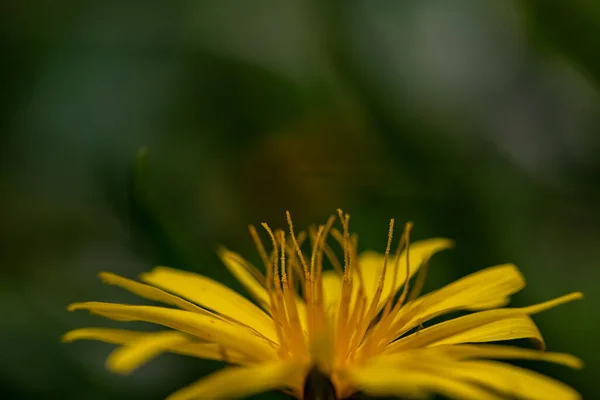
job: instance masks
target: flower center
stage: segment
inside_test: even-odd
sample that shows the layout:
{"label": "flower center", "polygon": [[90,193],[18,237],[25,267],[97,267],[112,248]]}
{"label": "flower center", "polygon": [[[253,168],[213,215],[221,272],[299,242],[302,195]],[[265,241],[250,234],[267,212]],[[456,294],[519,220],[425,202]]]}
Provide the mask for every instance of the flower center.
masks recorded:
{"label": "flower center", "polygon": [[[266,276],[261,276],[267,292],[271,315],[275,324],[279,341],[278,356],[283,359],[292,358],[311,362],[327,374],[342,366],[368,356],[380,353],[395,331],[394,318],[406,300],[413,299],[415,292],[408,293],[410,272],[409,253],[410,234],[412,223],[406,224],[393,259],[392,275],[387,273],[393,237],[394,219],[390,220],[387,244],[383,259],[383,263],[374,294],[367,296],[365,279],[358,265],[357,246],[357,237],[349,232],[349,216],[338,209],[338,215],[342,228],[341,232],[333,226],[336,216],[331,216],[324,225],[310,227],[307,232],[295,233],[290,213],[286,213],[290,233],[279,230],[274,231],[265,223],[261,224],[271,239],[272,251],[267,252],[255,228],[250,226],[250,231],[266,269]],[[336,293],[324,293],[323,269],[324,259],[328,260],[339,275],[341,286]],[[406,270],[403,285],[396,284],[401,254],[406,255]],[[330,235],[340,244],[343,253],[343,263],[326,242]],[[395,299],[396,290],[383,291],[386,278],[391,280],[391,287],[404,286],[401,295]],[[326,308],[326,294],[336,297],[333,310]],[[310,250],[306,255],[301,248],[306,238],[310,243]],[[379,322],[373,327],[372,323],[377,317]]]}
{"label": "flower center", "polygon": [[335,388],[334,388],[333,384],[327,375],[323,374],[318,368],[314,368],[309,371],[305,380],[303,391],[303,400],[337,400]]}

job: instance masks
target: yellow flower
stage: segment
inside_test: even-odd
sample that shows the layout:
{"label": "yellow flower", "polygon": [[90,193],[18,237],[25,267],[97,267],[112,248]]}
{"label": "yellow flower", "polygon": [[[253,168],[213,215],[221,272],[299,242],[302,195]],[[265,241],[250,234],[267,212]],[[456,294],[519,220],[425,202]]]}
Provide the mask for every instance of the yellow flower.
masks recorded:
{"label": "yellow flower", "polygon": [[[219,254],[225,265],[250,293],[258,305],[225,286],[202,275],[159,267],[141,276],[141,283],[109,273],[102,273],[101,278],[107,283],[122,287],[142,297],[169,305],[165,307],[90,302],[70,304],[69,310],[85,310],[118,321],[145,321],[172,328],[166,331],[146,332],[99,328],[78,329],[67,333],[63,340],[93,339],[120,345],[107,359],[107,368],[120,373],[129,373],[161,353],[170,352],[223,361],[232,365],[172,394],[169,400],[236,398],[271,390],[282,390],[299,399],[342,399],[359,391],[369,395],[388,395],[419,399],[434,393],[456,399],[580,399],[579,393],[566,385],[537,373],[491,359],[521,359],[540,360],[581,368],[581,361],[572,355],[545,352],[543,339],[530,315],[582,297],[578,291],[537,305],[520,308],[504,308],[510,296],[525,286],[524,278],[513,264],[491,267],[465,277],[436,291],[419,297],[430,257],[435,253],[452,246],[451,240],[437,238],[409,243],[411,225],[407,224],[394,254],[390,255],[394,221],[390,221],[386,254],[367,252],[357,255],[357,236],[349,233],[349,215],[338,212],[342,230],[333,228],[335,217],[330,217],[326,224],[295,234],[288,212],[289,233],[263,225],[270,238],[271,252],[266,250],[254,226],[250,231],[266,269],[265,275],[239,255],[221,248]],[[537,349],[529,349],[500,344],[482,344],[525,338],[531,340]],[[423,327],[429,320],[456,311],[475,311],[469,314]],[[332,236],[341,248],[339,259],[328,241]]]}

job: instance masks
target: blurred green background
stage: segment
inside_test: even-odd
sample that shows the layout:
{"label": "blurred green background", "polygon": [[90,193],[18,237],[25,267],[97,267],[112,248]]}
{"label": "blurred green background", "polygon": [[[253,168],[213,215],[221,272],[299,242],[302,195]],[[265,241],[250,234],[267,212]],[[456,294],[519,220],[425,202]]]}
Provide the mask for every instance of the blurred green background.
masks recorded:
{"label": "blurred green background", "polygon": [[[246,225],[264,221],[284,227],[286,208],[292,211],[297,227],[323,220],[339,206],[352,215],[352,228],[361,234],[361,247],[384,250],[388,218],[415,221],[414,237],[446,236],[457,240],[456,249],[434,257],[426,289],[430,290],[483,267],[506,262],[516,262],[528,279],[528,287],[514,298],[513,305],[531,304],[578,289],[587,293],[584,301],[565,305],[535,317],[550,349],[582,356],[587,366],[582,372],[537,363],[526,365],[567,382],[588,398],[599,398],[600,353],[593,346],[600,333],[596,284],[600,278],[600,51],[600,2],[594,0],[560,1],[434,0],[396,1],[273,0],[199,1],[3,2],[0,14],[2,61],[0,107],[0,392],[6,399],[159,399],[220,366],[216,363],[165,354],[126,378],[107,373],[102,363],[113,346],[95,342],[59,343],[60,334],[75,327],[115,325],[102,319],[64,310],[67,303],[86,300],[142,301],[118,289],[102,285],[95,275],[102,270],[133,277],[159,263],[200,272],[240,288],[218,262],[214,249],[219,243],[257,259]],[[283,398],[274,393],[255,398]],[[146,157],[135,158],[145,145]]]}

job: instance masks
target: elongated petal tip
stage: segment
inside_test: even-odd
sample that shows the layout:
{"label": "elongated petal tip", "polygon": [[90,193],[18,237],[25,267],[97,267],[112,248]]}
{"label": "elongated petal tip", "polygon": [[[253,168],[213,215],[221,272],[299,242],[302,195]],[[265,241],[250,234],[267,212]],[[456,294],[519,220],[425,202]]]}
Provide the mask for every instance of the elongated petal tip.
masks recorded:
{"label": "elongated petal tip", "polygon": [[530,306],[522,308],[527,314],[533,314],[541,312],[572,301],[577,300],[583,299],[584,296],[582,292],[573,292],[545,302]]}
{"label": "elongated petal tip", "polygon": [[520,270],[516,265],[512,263],[504,264],[504,266],[513,274],[517,277],[519,281],[522,285],[522,287],[524,287],[526,283],[525,277],[524,276]]}
{"label": "elongated petal tip", "polygon": [[125,376],[129,375],[139,368],[141,365],[146,363],[143,361],[137,362],[126,359],[126,356],[122,356],[120,353],[126,351],[127,347],[116,348],[106,360],[104,365],[107,370],[113,373]]}
{"label": "elongated petal tip", "polygon": [[78,328],[80,329],[75,329],[65,333],[61,337],[61,342],[66,343],[70,343],[78,340],[85,339],[91,339],[90,332],[96,329],[94,328]]}
{"label": "elongated petal tip", "polygon": [[104,365],[107,370],[115,374],[121,375],[124,376],[131,375],[132,372],[134,372],[134,369],[121,368],[119,365],[109,360],[107,360]]}
{"label": "elongated petal tip", "polygon": [[175,270],[172,268],[166,266],[162,266],[158,265],[159,266],[154,266],[151,271],[144,272],[139,275],[140,279],[140,280],[145,281],[151,279],[157,275],[158,274],[162,274],[162,273],[174,271],[178,273],[186,273],[188,272],[184,271]]}
{"label": "elongated petal tip", "polygon": [[219,245],[216,246],[216,253],[220,256],[221,256],[229,252],[229,250],[224,246],[219,244]]}
{"label": "elongated petal tip", "polygon": [[584,367],[584,362],[579,358],[575,356],[569,355],[568,363],[565,363],[565,365],[574,369],[583,369]]}
{"label": "elongated petal tip", "polygon": [[68,311],[72,312],[83,308],[83,303],[72,303],[67,306],[67,311]]}
{"label": "elongated petal tip", "polygon": [[99,274],[98,272],[98,277],[105,283],[110,284],[115,281],[115,278],[119,278],[116,274],[108,272],[100,272]]}
{"label": "elongated petal tip", "polygon": [[227,249],[226,247],[222,246],[218,246],[216,249],[217,256],[221,259],[222,262],[227,263],[228,259],[233,259],[237,254]]}
{"label": "elongated petal tip", "polygon": [[455,246],[455,241],[451,239],[442,237],[436,237],[432,238],[411,242],[411,246],[425,246],[429,250],[425,252],[433,254],[440,251],[447,249],[453,249]]}
{"label": "elongated petal tip", "polygon": [[65,333],[61,337],[61,342],[66,343],[70,343],[76,340],[77,340],[77,330],[76,330]]}
{"label": "elongated petal tip", "polygon": [[575,292],[571,295],[573,295],[573,300],[577,300],[585,298],[584,297],[584,293],[579,291],[580,292]]}

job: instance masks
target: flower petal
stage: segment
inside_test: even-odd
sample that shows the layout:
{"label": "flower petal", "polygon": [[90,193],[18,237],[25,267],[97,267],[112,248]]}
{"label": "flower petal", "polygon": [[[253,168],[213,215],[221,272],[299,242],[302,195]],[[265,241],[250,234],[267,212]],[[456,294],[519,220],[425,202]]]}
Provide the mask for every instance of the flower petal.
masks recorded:
{"label": "flower petal", "polygon": [[[244,265],[245,260],[237,253],[221,248],[218,253],[222,261],[230,271],[242,284],[263,308],[269,311],[271,310],[270,298],[268,292],[248,270]],[[307,321],[306,306],[303,299],[297,295],[296,303],[299,319],[304,331],[307,332]]]}
{"label": "flower petal", "polygon": [[418,349],[399,354],[395,364],[390,357],[383,356],[372,360],[362,368],[361,375],[365,374],[365,370],[381,375],[390,374],[398,380],[414,379],[409,375],[414,372],[425,374],[424,381],[439,378],[477,387],[486,390],[512,398],[535,400],[555,399],[560,400],[573,400],[581,398],[573,389],[562,383],[537,373],[507,364],[491,361],[456,361],[437,351],[430,351],[426,349]]}
{"label": "flower petal", "polygon": [[96,340],[108,343],[124,345],[125,348],[131,349],[137,344],[143,344],[146,339],[155,335],[160,336],[170,333],[176,333],[187,339],[187,341],[175,341],[172,343],[154,341],[155,346],[163,351],[201,358],[224,361],[234,364],[246,364],[249,360],[247,356],[233,350],[224,348],[222,344],[199,341],[192,336],[176,331],[167,331],[149,332],[104,328],[81,328],[66,333],[62,339],[65,342],[71,342],[77,340]]}
{"label": "flower petal", "polygon": [[103,272],[98,275],[105,283],[121,287],[141,297],[151,300],[160,302],[178,307],[185,310],[203,313],[207,311],[181,298],[166,292],[158,288],[125,278],[112,273]]}
{"label": "flower petal", "polygon": [[256,330],[271,341],[277,342],[277,333],[272,319],[263,311],[250,301],[228,287],[211,279],[198,274],[173,269],[165,267],[157,267],[150,272],[141,275],[142,281],[169,291],[193,302],[250,327]]}
{"label": "flower petal", "polygon": [[525,285],[524,278],[515,266],[511,264],[506,264],[492,267],[476,272],[460,279],[438,290],[419,298],[403,307],[395,318],[395,322],[402,320],[401,327],[397,333],[399,335],[437,316],[453,311],[466,309],[475,310],[504,305],[508,300],[508,296],[522,289]]}
{"label": "flower petal", "polygon": [[247,358],[235,351],[229,351],[221,345],[214,343],[199,342],[192,339],[189,335],[174,331],[164,332],[154,333],[120,347],[112,352],[106,362],[107,367],[114,372],[128,374],[162,353],[166,351],[172,351],[177,353],[191,355],[200,358],[225,361],[229,363],[237,364],[247,362]]}
{"label": "flower petal", "polygon": [[457,379],[484,386],[513,398],[533,400],[578,400],[582,397],[573,389],[565,384],[530,370],[523,369],[512,365],[490,361],[468,361],[452,363],[440,368],[435,368],[433,372],[442,374]]}
{"label": "flower petal", "polygon": [[356,388],[369,395],[378,396],[396,396],[413,399],[428,399],[432,393],[440,394],[451,399],[472,400],[495,400],[501,398],[496,395],[476,385],[415,369],[408,366],[404,368],[392,368],[382,365],[378,366],[374,365],[348,369],[348,378]]}
{"label": "flower petal", "polygon": [[458,361],[474,359],[507,359],[536,360],[549,362],[564,365],[572,368],[579,369],[583,367],[582,361],[578,358],[569,354],[548,352],[505,345],[499,345],[479,344],[475,345],[461,344],[453,344],[413,349],[404,351],[376,356],[370,359],[369,363],[378,364],[398,365],[417,362],[414,360],[441,358],[453,361]]}
{"label": "flower petal", "polygon": [[64,342],[68,343],[79,340],[95,340],[107,343],[120,344],[128,343],[141,338],[148,334],[149,332],[132,331],[128,330],[105,328],[80,328],[68,332],[63,335],[61,339]]}
{"label": "flower petal", "polygon": [[339,304],[342,288],[342,281],[339,275],[335,271],[327,270],[328,271],[323,271],[322,276],[323,294],[324,306],[326,313],[337,311]]}
{"label": "flower petal", "polygon": [[223,248],[219,248],[218,254],[224,264],[228,269],[253,297],[264,307],[268,309],[269,307],[269,296],[267,291],[244,265],[245,259],[238,254]]}
{"label": "flower petal", "polygon": [[155,333],[149,334],[118,348],[111,353],[106,362],[107,368],[112,371],[123,374],[128,374],[162,353],[169,347],[175,347],[189,342],[189,336],[181,332],[173,331]]}
{"label": "flower petal", "polygon": [[535,314],[555,307],[559,305],[564,304],[571,301],[583,299],[584,296],[582,292],[573,292],[548,301],[547,301],[533,305],[520,308],[519,310],[528,314]]}
{"label": "flower petal", "polygon": [[474,345],[464,345],[459,345],[437,346],[433,348],[428,348],[426,353],[438,354],[456,360],[477,359],[481,358],[535,360],[544,361],[564,365],[572,368],[579,369],[583,367],[582,361],[578,358],[569,354],[540,351],[512,346],[498,345],[486,345],[482,344]]}
{"label": "flower petal", "polygon": [[283,389],[292,385],[303,371],[303,366],[296,361],[277,361],[245,367],[236,367],[226,368],[196,382],[170,395],[166,400],[219,399],[231,399],[249,396],[258,393],[271,390]]}
{"label": "flower petal", "polygon": [[523,313],[513,309],[495,309],[471,314],[440,323],[416,332],[398,340],[387,347],[386,353],[394,352],[406,349],[448,344],[473,343],[520,339],[525,338],[532,339],[538,347],[543,348],[544,344],[541,334],[530,317]]}
{"label": "flower petal", "polygon": [[[376,291],[382,273],[384,258],[383,254],[378,253],[371,251],[367,251],[360,254],[358,258],[358,266],[365,284],[364,288],[366,297],[370,301],[372,300]],[[441,238],[434,238],[412,243],[409,250],[409,277],[412,277],[426,260],[436,253],[445,249],[451,248],[453,244],[452,240]],[[379,303],[379,310],[384,305],[387,299],[401,288],[406,279],[406,250],[401,253],[397,269],[395,269],[395,258],[391,256],[388,260],[383,290]],[[358,271],[356,271],[356,282],[358,282]],[[396,274],[396,281],[392,282],[394,279],[394,274]]]}
{"label": "flower petal", "polygon": [[205,315],[192,312],[161,307],[145,306],[136,306],[96,302],[78,303],[70,305],[68,309],[72,311],[82,309],[86,309],[93,313],[112,319],[122,321],[145,321],[162,325],[184,332],[210,342],[219,343],[227,349],[231,349],[259,360],[275,359],[276,355],[273,345],[269,343],[267,339],[259,336],[247,328]]}

